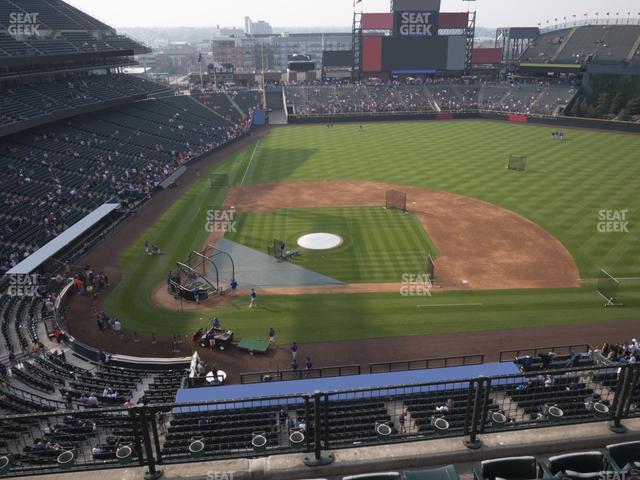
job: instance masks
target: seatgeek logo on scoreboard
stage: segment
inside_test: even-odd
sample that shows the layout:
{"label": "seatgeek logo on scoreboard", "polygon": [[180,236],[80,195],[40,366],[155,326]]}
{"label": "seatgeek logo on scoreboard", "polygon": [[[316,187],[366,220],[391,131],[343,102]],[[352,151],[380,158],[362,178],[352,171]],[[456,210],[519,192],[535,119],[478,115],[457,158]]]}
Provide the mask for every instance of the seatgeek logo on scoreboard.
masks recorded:
{"label": "seatgeek logo on scoreboard", "polygon": [[406,11],[402,12],[396,12],[396,23],[395,34],[402,36],[434,36],[438,34],[437,21],[437,12],[411,12]]}

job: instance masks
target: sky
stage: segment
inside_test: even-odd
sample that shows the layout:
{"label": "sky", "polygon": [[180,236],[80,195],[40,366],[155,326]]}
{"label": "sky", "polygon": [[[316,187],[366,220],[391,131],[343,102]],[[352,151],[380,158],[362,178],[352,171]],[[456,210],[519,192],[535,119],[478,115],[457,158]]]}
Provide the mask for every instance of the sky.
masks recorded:
{"label": "sky", "polygon": [[[350,27],[352,22],[353,0],[65,0],[69,3],[115,28],[122,27],[177,27],[244,26],[244,16],[249,16],[254,20],[264,20],[278,27],[304,27],[341,26]],[[535,26],[539,23],[546,25],[547,20],[554,24],[557,17],[561,23],[564,16],[571,20],[574,13],[580,17],[587,13],[594,18],[597,11],[602,19],[609,11],[613,17],[617,11],[625,18],[630,10],[635,18],[640,15],[640,2],[636,0],[478,0],[472,3],[461,0],[442,0],[442,11],[466,11],[468,6],[477,10],[477,25],[484,27],[523,26]],[[389,0],[361,0],[365,12],[389,12]]]}

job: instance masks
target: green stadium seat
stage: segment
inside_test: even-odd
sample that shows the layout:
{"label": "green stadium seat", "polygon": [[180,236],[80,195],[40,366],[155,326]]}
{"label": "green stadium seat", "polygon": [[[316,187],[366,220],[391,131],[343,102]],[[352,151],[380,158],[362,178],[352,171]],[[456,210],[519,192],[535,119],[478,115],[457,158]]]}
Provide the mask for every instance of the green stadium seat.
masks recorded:
{"label": "green stadium seat", "polygon": [[459,478],[458,474],[453,465],[448,465],[446,466],[423,470],[405,471],[403,477],[404,480],[458,480]]}
{"label": "green stadium seat", "polygon": [[613,478],[616,473],[608,469],[609,462],[604,454],[598,451],[592,451],[590,452],[572,453],[555,456],[548,459],[548,463],[546,467],[548,474],[553,475],[560,474],[569,479],[594,479]]}
{"label": "green stadium seat", "polygon": [[497,478],[508,480],[530,480],[538,478],[541,470],[534,456],[521,456],[519,457],[508,457],[488,460],[480,462],[480,466],[473,469],[475,480],[494,480]]}
{"label": "green stadium seat", "polygon": [[640,471],[640,441],[635,441],[606,445],[606,455],[613,470],[617,472],[628,472],[632,470]]}

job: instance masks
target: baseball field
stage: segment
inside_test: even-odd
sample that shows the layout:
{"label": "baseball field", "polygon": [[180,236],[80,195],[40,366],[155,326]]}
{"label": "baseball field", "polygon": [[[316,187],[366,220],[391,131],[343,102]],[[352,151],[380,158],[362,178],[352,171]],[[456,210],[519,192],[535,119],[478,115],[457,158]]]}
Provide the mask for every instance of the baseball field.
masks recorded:
{"label": "baseball field", "polygon": [[[455,121],[334,125],[289,126],[273,129],[264,137],[206,171],[118,259],[123,278],[105,300],[105,310],[121,319],[125,329],[158,335],[193,332],[215,314],[240,337],[265,338],[268,327],[276,328],[278,343],[346,340],[440,333],[471,332],[541,326],[586,324],[640,318],[640,229],[635,225],[640,215],[640,136],[589,130],[565,130],[565,141],[551,139],[553,128],[482,121]],[[208,210],[225,204],[237,210],[235,229],[224,237],[261,252],[274,237],[293,245],[300,234],[331,231],[345,240],[336,250],[305,251],[291,262],[352,286],[361,284],[372,287],[328,293],[301,290],[290,294],[258,291],[258,309],[249,309],[247,295],[227,299],[214,307],[197,309],[166,308],[154,300],[153,292],[164,285],[167,272],[193,251],[216,239],[205,228]],[[425,273],[425,254],[432,254],[443,273],[443,287],[430,290],[430,296],[401,294],[403,276]],[[604,300],[595,293],[595,278],[603,268],[621,281],[619,296],[625,307],[604,309]],[[409,213],[382,209],[387,186],[406,190]],[[528,157],[527,173],[517,173],[504,169],[510,153]],[[207,173],[229,174],[230,187],[208,188]],[[163,256],[143,255],[145,239],[162,247]],[[459,282],[468,277],[470,288]]]}

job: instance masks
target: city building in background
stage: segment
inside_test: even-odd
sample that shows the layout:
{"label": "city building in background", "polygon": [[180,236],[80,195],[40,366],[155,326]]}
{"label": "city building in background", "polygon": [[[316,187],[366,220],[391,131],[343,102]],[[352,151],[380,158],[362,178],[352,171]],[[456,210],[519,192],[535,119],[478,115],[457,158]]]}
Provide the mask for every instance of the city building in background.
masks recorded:
{"label": "city building in background", "polygon": [[250,35],[269,35],[273,33],[273,30],[271,26],[268,22],[261,20],[256,21],[258,22],[252,22],[251,17],[245,16],[245,34]]}

